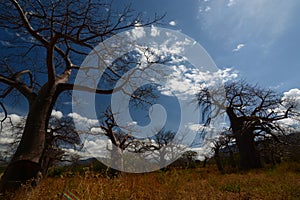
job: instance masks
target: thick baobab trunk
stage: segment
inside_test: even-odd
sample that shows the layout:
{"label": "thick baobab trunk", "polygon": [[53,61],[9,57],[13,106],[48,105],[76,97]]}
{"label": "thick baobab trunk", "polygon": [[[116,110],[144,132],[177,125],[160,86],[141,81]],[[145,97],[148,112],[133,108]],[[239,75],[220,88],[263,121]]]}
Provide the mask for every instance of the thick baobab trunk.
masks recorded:
{"label": "thick baobab trunk", "polygon": [[111,162],[113,168],[115,168],[120,171],[124,171],[124,165],[123,154],[123,150],[119,147],[115,145],[112,145],[111,160],[112,164]]}
{"label": "thick baobab trunk", "polygon": [[1,181],[1,191],[14,190],[18,188],[23,184],[30,182],[33,184],[37,178],[40,178],[41,170],[41,159],[44,151],[45,139],[46,131],[49,119],[55,100],[55,86],[49,87],[47,83],[40,91],[33,102],[30,102],[30,107],[22,137],[18,147],[11,161],[3,175]]}
{"label": "thick baobab trunk", "polygon": [[167,150],[163,147],[162,148],[158,150],[159,156],[159,166],[161,170],[167,170],[168,161],[170,161],[166,159],[167,154]]}
{"label": "thick baobab trunk", "polygon": [[258,168],[262,167],[262,166],[259,153],[255,147],[254,134],[252,130],[247,130],[244,126],[246,122],[246,120],[242,117],[237,117],[232,108],[227,108],[227,110],[226,111],[229,117],[233,134],[236,140],[237,146],[239,151],[240,159],[240,168],[243,169],[247,169]]}
{"label": "thick baobab trunk", "polygon": [[240,133],[236,135],[236,140],[239,151],[240,157],[240,167],[243,169],[251,169],[258,168],[262,167],[262,166],[259,153],[255,145],[253,133],[249,133],[245,132],[244,133]]}
{"label": "thick baobab trunk", "polygon": [[113,144],[112,146],[111,155],[111,160],[109,172],[108,176],[112,178],[113,177],[117,177],[120,173],[124,171],[124,165],[123,154],[123,150],[118,146]]}

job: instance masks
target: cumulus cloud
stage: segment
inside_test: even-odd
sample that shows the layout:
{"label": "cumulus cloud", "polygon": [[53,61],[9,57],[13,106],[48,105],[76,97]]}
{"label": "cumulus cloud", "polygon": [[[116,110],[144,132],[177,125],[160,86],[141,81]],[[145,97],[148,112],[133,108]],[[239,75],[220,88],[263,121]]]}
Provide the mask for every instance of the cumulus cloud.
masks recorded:
{"label": "cumulus cloud", "polygon": [[103,134],[104,132],[102,128],[98,127],[92,127],[90,131],[91,131],[92,134]]}
{"label": "cumulus cloud", "polygon": [[84,147],[87,151],[88,153],[94,157],[100,158],[98,157],[104,157],[108,156],[108,154],[110,155],[108,151],[108,149],[111,149],[111,142],[108,140],[104,138],[97,138],[99,139],[95,139],[85,140],[84,143]]}
{"label": "cumulus cloud", "polygon": [[[290,129],[290,131],[300,131],[300,119],[296,117],[292,117],[294,118],[286,118],[279,121],[279,124],[283,127],[287,129]],[[297,88],[293,88],[295,89],[291,89],[288,91],[283,93],[283,100],[288,99],[290,99],[295,100],[297,108],[296,106],[295,111],[299,113],[300,113],[300,90]],[[286,109],[287,108],[283,108],[279,107],[278,110],[281,111],[282,109],[282,113],[283,115]]]}
{"label": "cumulus cloud", "polygon": [[61,119],[63,117],[63,113],[60,111],[52,110],[51,117],[56,117],[54,118]]}
{"label": "cumulus cloud", "polygon": [[146,33],[143,27],[141,27],[137,25],[138,26],[134,27],[131,31],[126,32],[126,34],[132,38],[133,40],[137,40],[136,39],[144,37],[146,34]]}
{"label": "cumulus cloud", "polygon": [[183,65],[177,66],[172,66],[173,71],[170,73],[169,77],[166,82],[166,85],[159,88],[164,95],[172,96],[175,93],[177,97],[184,99],[194,96],[198,93],[200,88],[206,87],[210,88],[215,87],[220,87],[224,83],[230,80],[237,78],[238,74],[230,68],[228,68],[214,72],[209,72],[205,71],[205,72],[199,69],[190,69]]}
{"label": "cumulus cloud", "polygon": [[300,111],[300,89],[296,88],[293,88],[286,92],[284,92],[284,96],[283,97],[284,99],[288,98],[293,99],[296,101],[297,106],[296,108],[299,113]]}
{"label": "cumulus cloud", "polygon": [[[16,141],[17,137],[21,135],[19,134],[22,133],[22,130],[24,126],[26,118],[24,116],[20,116],[15,114],[9,114],[6,119],[1,123],[2,127],[0,133],[0,152],[5,152],[5,154],[8,158],[9,157],[13,154],[13,151],[11,151],[15,149],[11,149],[10,144]],[[3,119],[4,117],[4,113],[0,113],[0,119]]]}
{"label": "cumulus cloud", "polygon": [[170,20],[169,25],[174,26],[176,26],[176,22],[175,21],[171,21]]}
{"label": "cumulus cloud", "polygon": [[99,123],[97,119],[90,119],[86,117],[79,115],[81,114],[75,113],[69,113],[68,116],[69,117],[73,118],[75,125],[76,123],[76,128],[82,130],[89,130],[91,128],[99,125]]}

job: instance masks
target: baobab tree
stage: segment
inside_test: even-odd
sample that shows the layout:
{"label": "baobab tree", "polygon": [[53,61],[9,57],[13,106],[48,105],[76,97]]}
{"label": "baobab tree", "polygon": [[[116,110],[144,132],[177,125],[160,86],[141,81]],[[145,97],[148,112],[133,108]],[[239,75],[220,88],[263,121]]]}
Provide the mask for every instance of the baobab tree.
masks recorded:
{"label": "baobab tree", "polygon": [[57,117],[55,116],[51,116],[48,127],[46,135],[44,150],[42,157],[42,162],[41,171],[43,176],[47,174],[49,168],[53,166],[58,162],[73,162],[73,160],[64,157],[71,157],[63,148],[73,149],[80,150],[82,146],[81,141],[79,136],[80,132],[75,127],[74,122],[72,118],[68,116]]}
{"label": "baobab tree", "polygon": [[112,145],[111,154],[111,166],[119,167],[117,168],[120,170],[124,170],[123,155],[123,151],[130,145],[130,141],[132,141],[133,137],[132,135],[128,133],[126,134],[121,131],[116,122],[114,118],[114,116],[111,110],[111,108],[109,108],[105,111],[103,119],[105,119],[104,120],[100,126],[103,131],[103,134],[108,137]]}
{"label": "baobab tree", "polygon": [[[296,102],[292,99],[285,98],[280,94],[270,89],[264,89],[257,86],[249,84],[244,81],[239,81],[235,82],[230,82],[225,85],[226,101],[223,110],[225,110],[230,122],[230,130],[239,150],[240,158],[240,167],[243,169],[258,168],[262,166],[260,158],[259,152],[256,146],[255,141],[258,136],[271,137],[279,141],[277,135],[286,133],[283,131],[285,131],[280,120],[293,117],[297,115],[296,110]],[[205,106],[210,107],[212,104],[220,106],[218,104],[213,102],[214,91],[208,91],[207,89],[203,89],[199,92],[198,97],[199,103]]]}
{"label": "baobab tree", "polygon": [[[107,38],[121,31],[132,27],[145,26],[158,22],[161,18],[156,16],[151,20],[143,20],[140,14],[135,14],[129,6],[120,11],[114,9],[112,4],[108,4],[104,1],[85,1],[81,0],[49,1],[29,0],[23,1],[9,0],[0,2],[0,27],[8,32],[9,45],[5,51],[1,50],[0,76],[1,98],[7,98],[16,92],[23,96],[27,101],[29,106],[25,125],[19,145],[2,177],[1,186],[2,190],[18,188],[21,184],[35,177],[41,169],[43,160],[42,156],[45,148],[46,134],[51,113],[58,97],[65,91],[69,91],[74,89],[101,94],[111,94],[113,89],[93,88],[73,85],[74,76],[78,70],[90,70],[79,65],[83,59],[94,47]],[[111,73],[120,73],[108,68]]]}
{"label": "baobab tree", "polygon": [[181,141],[176,141],[177,138],[175,137],[176,133],[170,130],[160,129],[162,130],[157,131],[157,134],[153,136],[145,138],[144,140],[138,140],[132,139],[134,140],[129,143],[129,147],[128,149],[129,151],[142,154],[145,158],[155,160],[156,163],[158,163],[160,168],[164,168],[166,167],[177,159],[189,148],[185,147],[187,146],[181,145]]}

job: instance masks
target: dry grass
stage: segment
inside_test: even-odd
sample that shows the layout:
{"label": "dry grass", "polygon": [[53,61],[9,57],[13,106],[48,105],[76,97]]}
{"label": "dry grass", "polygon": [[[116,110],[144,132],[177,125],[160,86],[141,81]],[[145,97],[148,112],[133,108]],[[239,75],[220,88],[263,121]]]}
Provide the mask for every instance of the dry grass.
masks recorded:
{"label": "dry grass", "polygon": [[10,197],[13,199],[24,199],[28,200],[45,199],[81,199],[85,200],[92,199],[167,199],[260,199],[300,199],[300,163],[285,163],[273,169],[254,170],[242,173],[226,174],[221,174],[213,167],[179,170],[173,170],[165,172],[157,172],[145,174],[122,174],[120,177],[111,179],[103,177],[98,177],[94,174],[78,175],[71,177],[49,178],[44,179],[36,189],[24,188],[16,194]]}

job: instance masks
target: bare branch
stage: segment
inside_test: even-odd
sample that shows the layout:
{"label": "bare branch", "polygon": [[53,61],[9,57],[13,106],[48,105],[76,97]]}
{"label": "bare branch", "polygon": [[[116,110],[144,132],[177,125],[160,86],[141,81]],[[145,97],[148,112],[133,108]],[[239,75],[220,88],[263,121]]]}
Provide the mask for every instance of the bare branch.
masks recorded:
{"label": "bare branch", "polygon": [[24,13],[24,12],[19,3],[15,0],[10,0],[10,2],[12,2],[15,7],[16,8],[23,23],[23,25],[30,34],[43,44],[43,45],[48,46],[49,42],[44,39],[43,37],[39,35],[37,31],[35,31],[28,20],[26,16],[26,14],[28,14],[29,13]]}
{"label": "bare branch", "polygon": [[11,78],[8,78],[1,75],[0,76],[0,82],[1,82],[9,86],[8,90],[2,95],[0,96],[2,97],[6,97],[12,90],[12,88],[15,88],[28,99],[29,102],[32,102],[36,96],[36,95],[32,90],[32,89],[25,84],[18,80],[21,75],[25,73],[29,73],[26,70],[21,72],[14,74],[16,75]]}
{"label": "bare branch", "polygon": [[7,111],[3,103],[1,102],[0,101],[0,106],[2,109],[4,113],[4,117],[1,119],[0,124],[0,134],[2,132],[3,124],[3,123],[7,118],[8,114],[7,116]]}

